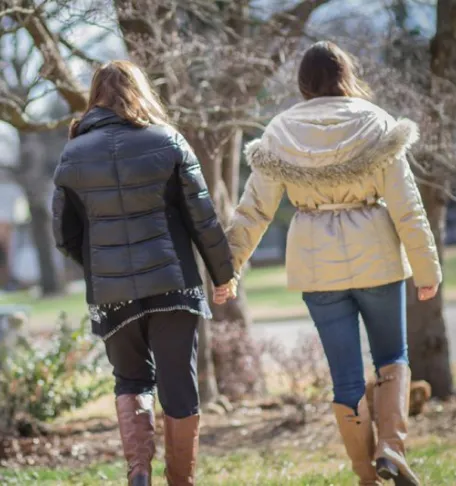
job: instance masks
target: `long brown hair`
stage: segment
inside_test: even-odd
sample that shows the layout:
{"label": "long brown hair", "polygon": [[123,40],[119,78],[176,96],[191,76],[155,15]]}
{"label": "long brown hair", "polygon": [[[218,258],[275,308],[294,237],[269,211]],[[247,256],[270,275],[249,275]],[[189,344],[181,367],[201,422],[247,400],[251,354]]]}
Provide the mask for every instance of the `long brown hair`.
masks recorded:
{"label": "long brown hair", "polygon": [[369,86],[357,77],[355,61],[350,55],[333,43],[328,41],[322,41],[314,44],[306,51],[300,65],[298,77],[299,88],[302,95],[308,100],[319,97],[330,96],[334,96],[357,97],[367,99],[371,98],[371,92]]}
{"label": "long brown hair", "polygon": [[[88,104],[83,116],[96,106],[110,109],[121,118],[138,127],[144,127],[150,124],[166,125],[171,124],[168,115],[158,96],[152,88],[144,72],[132,62],[123,60],[115,60],[107,63],[97,69],[92,79]],[[77,131],[81,118],[76,118],[71,122],[69,133],[70,138],[77,136]]]}

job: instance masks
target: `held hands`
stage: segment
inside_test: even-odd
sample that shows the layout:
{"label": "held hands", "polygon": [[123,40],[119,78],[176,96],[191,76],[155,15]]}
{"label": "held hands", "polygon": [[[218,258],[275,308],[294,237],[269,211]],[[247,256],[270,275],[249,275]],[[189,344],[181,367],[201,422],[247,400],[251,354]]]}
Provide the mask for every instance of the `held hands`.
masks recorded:
{"label": "held hands", "polygon": [[229,282],[221,286],[213,288],[213,302],[218,305],[225,304],[228,300],[237,298],[237,289],[238,281],[235,277]]}
{"label": "held hands", "polygon": [[425,301],[433,299],[436,295],[439,287],[439,285],[433,285],[435,286],[426,287],[422,287],[418,288],[418,299],[421,301]]}

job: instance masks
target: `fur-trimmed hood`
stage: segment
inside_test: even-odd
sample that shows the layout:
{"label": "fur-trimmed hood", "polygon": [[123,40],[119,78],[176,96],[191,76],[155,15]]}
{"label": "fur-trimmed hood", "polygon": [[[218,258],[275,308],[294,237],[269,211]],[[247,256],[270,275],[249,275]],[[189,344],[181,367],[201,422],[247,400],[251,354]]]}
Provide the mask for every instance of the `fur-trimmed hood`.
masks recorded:
{"label": "fur-trimmed hood", "polygon": [[418,128],[415,123],[407,119],[396,120],[383,110],[370,102],[356,98],[325,97],[297,104],[274,118],[267,127],[262,137],[247,144],[245,151],[249,165],[275,179],[304,186],[336,186],[342,183],[352,183],[358,181],[393,162],[404,154],[419,137]]}

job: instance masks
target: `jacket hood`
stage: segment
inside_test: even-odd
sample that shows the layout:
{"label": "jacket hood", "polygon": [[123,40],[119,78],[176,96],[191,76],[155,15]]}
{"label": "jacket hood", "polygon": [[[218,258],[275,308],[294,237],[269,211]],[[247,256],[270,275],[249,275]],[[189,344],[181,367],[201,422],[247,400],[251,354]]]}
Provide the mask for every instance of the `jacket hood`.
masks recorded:
{"label": "jacket hood", "polygon": [[87,112],[81,120],[77,129],[77,134],[78,136],[100,127],[111,124],[127,124],[128,122],[120,117],[115,113],[113,111],[106,108],[96,107]]}
{"label": "jacket hood", "polygon": [[316,185],[336,186],[342,183],[352,183],[358,181],[391,163],[402,156],[419,138],[418,127],[414,122],[404,119],[397,121],[382,109],[367,101],[358,98],[324,97],[297,104],[274,118],[267,127],[261,139],[255,140],[246,145],[245,153],[249,164],[274,179],[301,185]]}

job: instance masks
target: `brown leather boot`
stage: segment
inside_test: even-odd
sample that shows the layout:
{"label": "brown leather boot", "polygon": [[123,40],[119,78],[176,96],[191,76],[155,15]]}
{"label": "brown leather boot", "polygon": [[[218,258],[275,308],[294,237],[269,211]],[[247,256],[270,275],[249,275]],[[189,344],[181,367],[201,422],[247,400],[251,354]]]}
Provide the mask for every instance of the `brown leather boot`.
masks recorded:
{"label": "brown leather boot", "polygon": [[380,479],[373,464],[375,448],[375,443],[373,426],[368,407],[366,397],[363,397],[358,406],[357,415],[354,410],[344,405],[334,403],[333,408],[339,428],[347,453],[352,462],[352,468],[356,475],[360,478],[359,486],[368,486],[381,485]]}
{"label": "brown leather boot", "polygon": [[176,419],[165,415],[164,420],[165,442],[165,457],[166,467],[165,474],[169,486],[191,486],[195,484],[195,474],[199,440],[199,415],[195,415],[181,419]]}
{"label": "brown leather boot", "polygon": [[116,400],[116,407],[120,432],[124,453],[128,466],[128,474],[129,486],[151,486],[152,482],[152,473],[151,462],[155,454],[154,431],[154,415],[153,396],[150,394],[145,394],[137,395],[130,394],[126,395],[120,395]]}
{"label": "brown leather boot", "polygon": [[419,480],[407,463],[405,456],[405,440],[407,436],[410,393],[411,372],[408,366],[404,364],[392,364],[379,369],[379,377],[374,392],[374,401],[375,419],[378,430],[378,443],[375,456],[377,465],[377,472],[384,479],[393,479],[396,486],[419,486]]}

